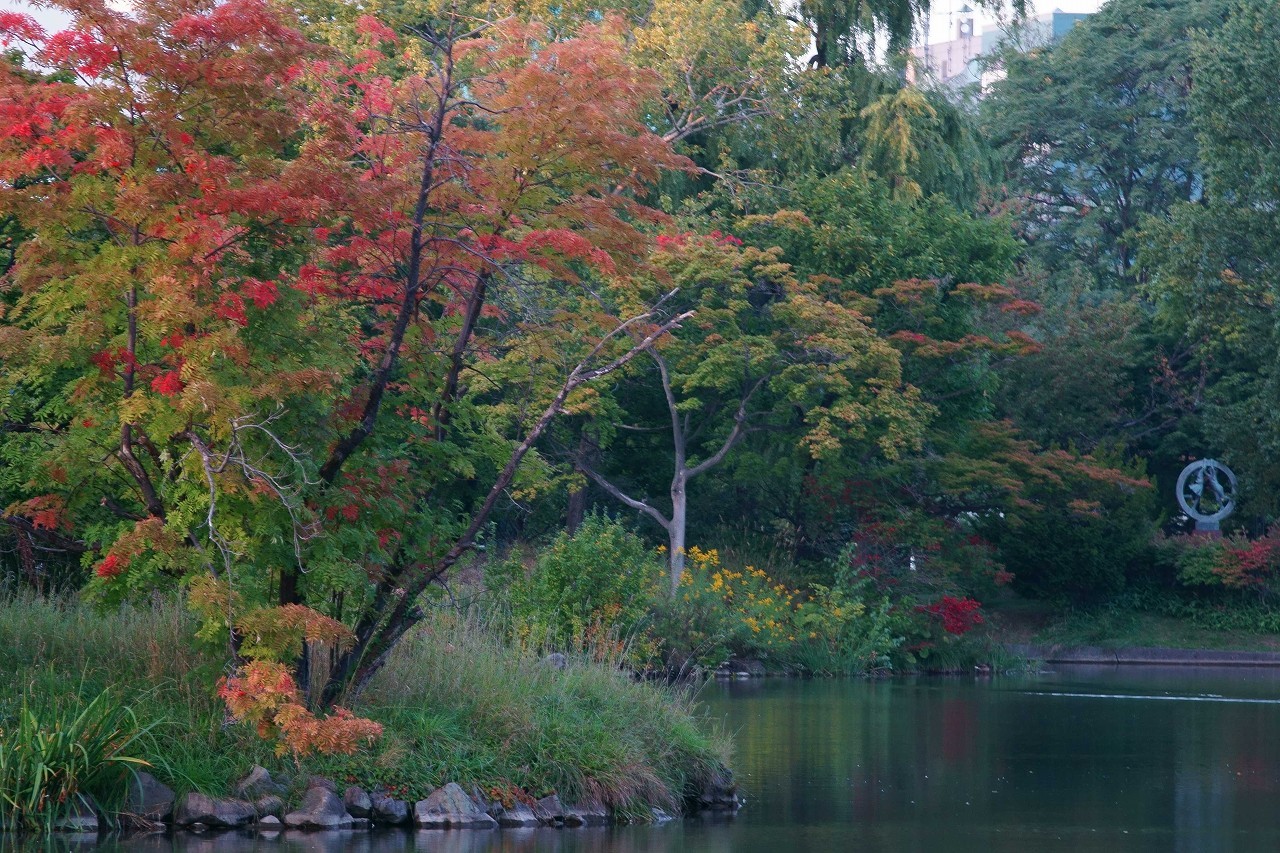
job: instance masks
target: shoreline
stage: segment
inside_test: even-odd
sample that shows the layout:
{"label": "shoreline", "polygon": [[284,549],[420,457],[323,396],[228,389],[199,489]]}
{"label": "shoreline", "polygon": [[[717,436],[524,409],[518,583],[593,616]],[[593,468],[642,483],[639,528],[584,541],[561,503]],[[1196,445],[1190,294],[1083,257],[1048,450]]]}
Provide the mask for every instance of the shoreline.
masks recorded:
{"label": "shoreline", "polygon": [[1280,667],[1280,652],[1269,652],[1149,647],[1070,646],[1061,644],[1006,643],[1002,646],[1008,653],[1030,660],[1037,660],[1049,663],[1180,666],[1257,667]]}

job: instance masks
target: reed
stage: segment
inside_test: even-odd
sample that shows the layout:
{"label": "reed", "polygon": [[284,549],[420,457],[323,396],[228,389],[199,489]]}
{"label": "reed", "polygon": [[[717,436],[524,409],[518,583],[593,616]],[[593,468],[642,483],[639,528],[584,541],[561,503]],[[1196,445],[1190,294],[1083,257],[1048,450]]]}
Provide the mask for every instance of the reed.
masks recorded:
{"label": "reed", "polygon": [[31,697],[24,697],[15,722],[7,731],[0,731],[0,829],[50,831],[70,815],[81,810],[99,811],[108,816],[118,811],[128,775],[149,764],[132,752],[151,727],[140,726],[132,709],[119,703],[109,691],[102,691],[89,702],[39,708],[33,707]]}

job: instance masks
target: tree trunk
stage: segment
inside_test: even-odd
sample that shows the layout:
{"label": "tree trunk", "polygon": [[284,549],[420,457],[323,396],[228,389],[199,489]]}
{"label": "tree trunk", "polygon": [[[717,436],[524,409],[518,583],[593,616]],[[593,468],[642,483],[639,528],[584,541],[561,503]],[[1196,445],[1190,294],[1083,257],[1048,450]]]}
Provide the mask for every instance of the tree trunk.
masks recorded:
{"label": "tree trunk", "polygon": [[569,490],[566,514],[566,532],[572,537],[583,521],[585,516],[587,487],[584,483],[581,487]]}
{"label": "tree trunk", "polygon": [[673,481],[671,489],[672,513],[668,527],[669,543],[669,559],[671,590],[673,597],[678,591],[685,567],[686,553],[687,499],[687,484],[682,472]]}
{"label": "tree trunk", "polygon": [[574,459],[574,472],[582,477],[583,483],[580,488],[571,488],[568,495],[568,502],[566,510],[566,531],[572,537],[585,518],[587,490],[586,471],[584,467],[584,461],[594,445],[588,438],[584,430],[580,438],[578,446]]}

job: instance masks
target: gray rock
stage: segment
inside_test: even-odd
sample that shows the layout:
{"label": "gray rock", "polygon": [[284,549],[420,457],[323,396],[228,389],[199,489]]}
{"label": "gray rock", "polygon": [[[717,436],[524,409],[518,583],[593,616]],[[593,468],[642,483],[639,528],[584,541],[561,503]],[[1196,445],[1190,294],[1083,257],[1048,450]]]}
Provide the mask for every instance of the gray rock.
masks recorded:
{"label": "gray rock", "polygon": [[269,795],[279,796],[285,794],[285,787],[273,779],[267,769],[254,764],[248,775],[233,785],[232,791],[237,798],[251,801]]}
{"label": "gray rock", "polygon": [[208,827],[227,828],[244,826],[254,821],[258,817],[253,805],[243,800],[212,798],[194,791],[183,796],[175,809],[174,822],[180,826],[189,826],[199,823]]}
{"label": "gray rock", "polygon": [[696,800],[696,804],[700,809],[719,811],[735,811],[741,806],[742,802],[737,792],[737,786],[730,771],[722,766],[707,782]]}
{"label": "gray rock", "polygon": [[124,810],[128,814],[153,822],[165,822],[172,816],[176,797],[175,792],[146,771],[140,771],[128,781],[128,790]]}
{"label": "gray rock", "polygon": [[316,775],[312,775],[307,777],[307,789],[309,790],[318,788],[330,791],[336,795],[338,792],[338,787],[335,781],[326,777]]}
{"label": "gray rock", "polygon": [[532,811],[541,823],[548,825],[563,823],[565,811],[557,796],[553,794],[536,801],[532,807]]}
{"label": "gray rock", "polygon": [[470,796],[473,802],[483,811],[492,815],[493,809],[495,805],[501,809],[501,804],[487,798],[478,786],[473,785],[471,789]]}
{"label": "gray rock", "polygon": [[449,783],[435,791],[426,799],[414,804],[414,821],[420,828],[492,828],[497,826],[496,821],[476,805],[464,790],[455,783]]}
{"label": "gray rock", "polygon": [[285,802],[281,797],[273,795],[269,795],[256,799],[253,804],[256,813],[260,818],[266,816],[273,816],[278,817],[284,812]]}
{"label": "gray rock", "polygon": [[611,817],[608,811],[603,805],[595,804],[581,804],[565,808],[564,823],[566,827],[593,826],[605,826],[611,823]]}
{"label": "gray rock", "polygon": [[400,825],[408,823],[410,819],[410,810],[408,805],[405,801],[392,798],[381,792],[376,792],[371,798],[372,817],[379,824]]}
{"label": "gray rock", "polygon": [[348,813],[355,818],[370,818],[372,810],[372,804],[370,796],[362,788],[355,786],[349,786],[343,794],[343,801]]}
{"label": "gray rock", "polygon": [[352,829],[367,829],[371,827],[372,821],[367,818],[353,818],[352,825]]}
{"label": "gray rock", "polygon": [[761,661],[756,659],[747,659],[735,658],[730,660],[723,666],[736,674],[740,677],[761,678],[767,675],[767,669]]}
{"label": "gray rock", "polygon": [[60,832],[95,834],[99,831],[99,820],[98,809],[92,797],[86,794],[79,794],[75,796],[73,808],[54,824],[54,829]]}
{"label": "gray rock", "polygon": [[675,819],[675,818],[664,810],[656,807],[651,810],[651,821],[655,824],[664,824]]}
{"label": "gray rock", "polygon": [[268,814],[258,820],[258,826],[270,828],[278,830],[282,825],[281,819],[274,815]]}
{"label": "gray rock", "polygon": [[285,825],[292,828],[309,829],[332,829],[352,827],[352,818],[346,811],[342,801],[334,792],[322,787],[313,787],[307,791],[298,809],[285,815],[284,820]]}
{"label": "gray rock", "polygon": [[495,817],[500,827],[537,827],[541,822],[530,807],[522,803],[517,803],[510,808],[504,809],[502,813]]}

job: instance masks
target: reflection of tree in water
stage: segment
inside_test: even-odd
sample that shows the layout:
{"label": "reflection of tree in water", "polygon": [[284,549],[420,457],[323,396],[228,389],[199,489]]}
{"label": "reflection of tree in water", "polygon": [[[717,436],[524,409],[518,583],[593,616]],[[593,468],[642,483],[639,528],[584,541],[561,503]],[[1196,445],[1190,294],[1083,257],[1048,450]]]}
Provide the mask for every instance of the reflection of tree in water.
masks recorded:
{"label": "reflection of tree in water", "polygon": [[[6,845],[0,834],[0,853],[74,853],[94,851],[101,853],[671,853],[678,850],[695,849],[702,853],[730,853],[733,838],[728,825],[711,820],[696,819],[657,827],[647,825],[566,829],[438,830],[383,829],[322,832],[292,832],[257,834],[250,831],[200,834],[178,833],[171,837],[155,835],[98,844],[95,836],[86,836],[94,843],[75,844],[66,836],[42,839],[30,847]],[[696,843],[689,845],[689,835],[696,835]]]}

